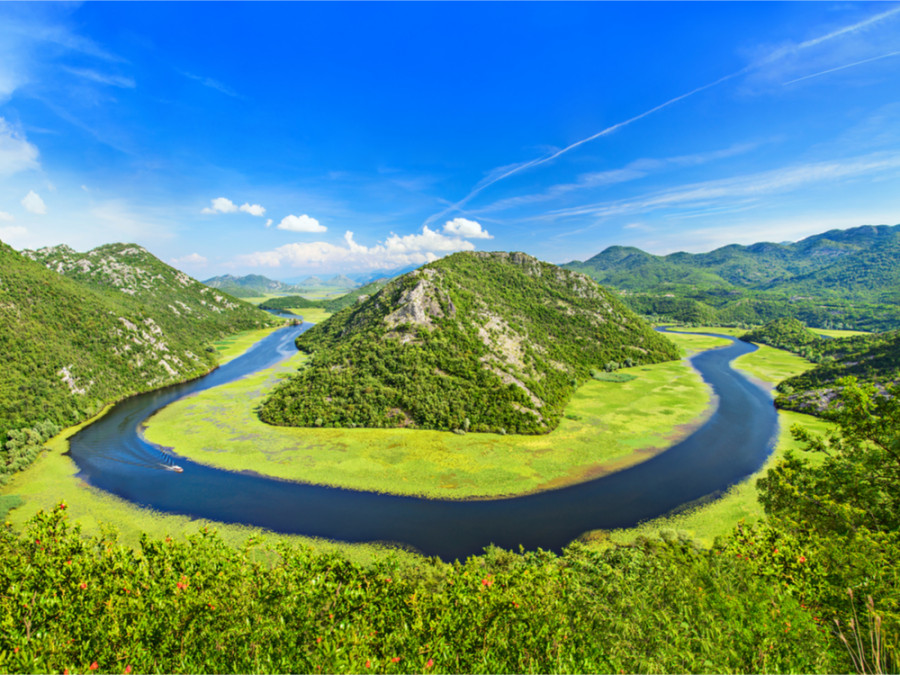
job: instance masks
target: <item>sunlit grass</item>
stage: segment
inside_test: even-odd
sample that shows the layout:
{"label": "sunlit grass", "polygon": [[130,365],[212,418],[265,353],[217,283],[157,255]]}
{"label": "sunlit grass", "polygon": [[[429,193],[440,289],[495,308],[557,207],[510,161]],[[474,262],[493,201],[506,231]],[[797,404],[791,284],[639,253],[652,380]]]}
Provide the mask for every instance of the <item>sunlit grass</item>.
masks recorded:
{"label": "sunlit grass", "polygon": [[[637,377],[627,383],[589,381],[576,391],[557,430],[539,437],[490,434],[458,434],[426,430],[394,429],[324,429],[273,427],[261,423],[254,410],[278,379],[302,364],[305,356],[297,354],[286,364],[190,397],[166,408],[150,419],[145,434],[149,441],[173,448],[176,453],[204,463],[233,470],[249,470],[286,479],[372,491],[449,498],[495,497],[537,491],[574,483],[615,471],[645,460],[688,435],[708,410],[710,397],[708,388],[685,360],[621,370]],[[693,336],[676,336],[676,342],[687,348],[716,346],[717,341]]]}
{"label": "sunlit grass", "polygon": [[864,331],[852,330],[824,329],[817,328],[810,328],[810,330],[818,334],[834,338],[845,337],[849,337],[857,335],[865,335],[870,334]]}
{"label": "sunlit grass", "polygon": [[319,323],[330,317],[332,313],[320,308],[298,308],[298,309],[291,310],[302,317],[304,322],[315,323]]}
{"label": "sunlit grass", "polygon": [[[831,423],[809,415],[779,410],[779,437],[774,451],[762,468],[746,480],[730,488],[723,496],[692,507],[688,505],[680,514],[654,519],[636,527],[608,533],[608,540],[617,543],[628,543],[641,536],[654,537],[663,532],[679,532],[709,546],[717,536],[723,536],[731,532],[737,522],[743,519],[749,521],[761,518],[764,512],[758,500],[756,481],[781,459],[789,449],[800,450],[800,444],[792,438],[790,427],[798,425],[816,433],[824,433],[832,427]],[[801,373],[815,366],[811,362],[785,351],[762,345],[758,350],[735,359],[733,367],[746,373],[771,389],[782,380]],[[607,535],[603,533],[590,533],[587,537],[603,546]],[[724,332],[725,329],[707,328],[711,332]],[[814,462],[819,457],[812,456]]]}
{"label": "sunlit grass", "polygon": [[213,344],[217,353],[219,366],[223,365],[244,353],[254,344],[279,328],[278,326],[244,331],[228,337]]}

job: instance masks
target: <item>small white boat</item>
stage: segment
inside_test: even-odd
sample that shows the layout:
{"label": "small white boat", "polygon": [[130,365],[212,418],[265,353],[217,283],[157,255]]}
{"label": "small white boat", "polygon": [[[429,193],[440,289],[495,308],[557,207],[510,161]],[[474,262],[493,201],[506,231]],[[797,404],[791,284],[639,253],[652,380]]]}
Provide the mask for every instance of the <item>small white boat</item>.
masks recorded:
{"label": "small white boat", "polygon": [[178,472],[183,472],[183,468],[178,465],[172,464],[174,465],[164,465],[164,468],[171,471]]}

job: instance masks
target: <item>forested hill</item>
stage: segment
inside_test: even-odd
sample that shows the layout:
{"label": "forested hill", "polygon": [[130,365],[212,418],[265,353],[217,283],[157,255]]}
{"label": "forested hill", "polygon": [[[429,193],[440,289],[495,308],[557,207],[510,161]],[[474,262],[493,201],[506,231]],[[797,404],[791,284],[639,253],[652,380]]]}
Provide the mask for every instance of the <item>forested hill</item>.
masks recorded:
{"label": "forested hill", "polygon": [[9,431],[32,426],[45,420],[61,426],[80,421],[98,411],[105,403],[142,391],[202,374],[215,366],[215,355],[206,351],[211,342],[236,331],[271,324],[274,319],[252,306],[207,287],[157,259],[134,244],[111,244],[83,254],[62,246],[20,253],[0,242],[0,349],[4,355],[4,366],[0,371],[0,449]]}
{"label": "forested hill", "polygon": [[861,382],[883,388],[900,382],[900,331],[859,335],[830,339],[821,338],[795,320],[778,320],[742,336],[743,340],[769,345],[795,353],[817,364],[811,370],[783,381],[778,385],[776,403],[780,407],[818,414],[829,410],[832,402],[838,399],[843,387],[841,379],[852,376]]}
{"label": "forested hill", "polygon": [[555,427],[575,387],[595,370],[678,358],[677,348],[589,278],[521,254],[469,252],[450,255],[392,281],[369,299],[345,309],[298,338],[298,347],[312,353],[309,364],[273,392],[261,408],[261,418],[273,424],[304,426],[399,426],[466,431],[545,432]]}
{"label": "forested hill", "polygon": [[277,280],[273,280],[261,275],[249,275],[238,277],[231,275],[224,275],[203,280],[203,284],[221,290],[237,297],[252,297],[272,293],[298,293],[304,290],[301,286],[285,283]]}
{"label": "forested hill", "polygon": [[826,328],[855,328],[872,331],[900,328],[900,268],[895,263],[900,252],[900,226],[881,225],[829,231],[791,244],[759,243],[749,246],[731,245],[703,254],[677,253],[658,257],[636,248],[613,246],[584,262],[574,261],[563,265],[620,290],[630,307],[641,314],[687,322],[713,324],[759,324],[783,317],[797,318],[809,325]]}
{"label": "forested hill", "polygon": [[700,286],[708,288],[745,288],[807,293],[819,296],[854,296],[880,302],[900,300],[900,271],[894,262],[900,250],[900,226],[881,225],[829,231],[794,243],[759,243],[748,246],[729,245],[707,253],[695,254],[681,252],[663,256],[655,256],[636,248],[613,246],[584,262],[574,261],[563,266],[588,274],[600,282],[635,291],[655,290],[665,286]]}
{"label": "forested hill", "polygon": [[313,300],[297,295],[283,296],[269,299],[259,304],[260,309],[285,310],[312,308],[320,308],[331,313],[335,313],[377,292],[388,283],[388,279],[378,279],[336,298]]}
{"label": "forested hill", "polygon": [[261,275],[249,275],[238,277],[231,275],[223,275],[202,281],[205,285],[222,290],[237,297],[251,297],[274,293],[279,294],[299,294],[315,289],[347,290],[356,287],[357,283],[343,275],[336,275],[329,279],[325,280],[315,277],[307,277],[297,284],[293,284],[271,279]]}

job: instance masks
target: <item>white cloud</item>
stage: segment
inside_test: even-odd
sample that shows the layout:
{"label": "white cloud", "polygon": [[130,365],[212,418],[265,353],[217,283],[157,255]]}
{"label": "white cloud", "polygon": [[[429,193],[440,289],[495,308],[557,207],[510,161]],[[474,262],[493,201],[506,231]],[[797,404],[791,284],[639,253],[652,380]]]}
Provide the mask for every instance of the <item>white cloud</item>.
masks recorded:
{"label": "white cloud", "polygon": [[207,87],[231,97],[238,97],[239,95],[229,86],[212,78],[197,75],[184,71],[180,71],[183,76],[198,82]]}
{"label": "white cloud", "polygon": [[818,184],[835,183],[865,175],[876,177],[895,174],[900,167],[900,154],[874,153],[873,154],[838,160],[820,162],[781,168],[758,173],[684,185],[631,200],[602,202],[545,212],[536,219],[553,219],[576,216],[607,216],[647,212],[659,209],[705,207],[722,203],[732,206],[736,199],[757,200],[771,194],[788,192]]}
{"label": "white cloud", "polygon": [[46,205],[39,195],[32,190],[21,200],[21,203],[26,210],[34,214],[41,215],[45,215],[47,212]]}
{"label": "white cloud", "polygon": [[458,217],[446,222],[443,227],[443,233],[450,235],[473,239],[491,239],[493,238],[478,222],[460,217]]}
{"label": "white cloud", "polygon": [[471,242],[459,237],[449,237],[424,226],[421,233],[402,236],[393,233],[382,243],[369,247],[357,243],[352,232],[346,231],[342,245],[320,242],[294,243],[285,245],[271,251],[258,252],[237,257],[236,263],[253,267],[279,267],[283,265],[300,268],[381,269],[431,262],[439,257],[438,253],[445,254],[458,251],[473,250],[476,246]]}
{"label": "white cloud", "polygon": [[264,215],[267,209],[258,204],[253,204],[245,203],[240,207],[240,211],[248,213],[254,216],[260,217]]}
{"label": "white cloud", "polygon": [[40,168],[38,160],[38,150],[34,145],[28,142],[22,133],[8,124],[4,118],[0,117],[0,175],[10,175],[21,171]]}
{"label": "white cloud", "polygon": [[205,214],[226,213],[232,213],[237,211],[238,209],[237,205],[227,198],[221,197],[219,198],[211,199],[211,207],[205,207],[201,212]]}
{"label": "white cloud", "polygon": [[201,212],[205,214],[234,213],[239,211],[247,213],[254,216],[261,217],[266,213],[266,209],[262,206],[258,204],[243,203],[240,207],[229,199],[224,197],[220,197],[211,200],[211,206],[203,208]]}
{"label": "white cloud", "polygon": [[318,220],[303,213],[301,216],[289,215],[282,219],[276,228],[294,232],[317,233],[325,232],[327,228],[321,225]]}
{"label": "white cloud", "polygon": [[202,256],[196,252],[179,258],[173,258],[169,261],[175,265],[180,265],[184,264],[201,266],[206,264],[208,261],[206,257]]}
{"label": "white cloud", "polygon": [[270,218],[266,220],[266,226],[267,228],[271,226],[272,225],[274,221]]}
{"label": "white cloud", "polygon": [[0,240],[8,244],[14,244],[18,240],[27,235],[27,229],[21,226],[9,226],[7,227],[0,227]]}
{"label": "white cloud", "polygon": [[8,212],[4,212],[0,211],[0,221],[10,222],[14,220],[14,216]]}
{"label": "white cloud", "polygon": [[121,88],[135,88],[135,82],[132,78],[112,74],[104,73],[85,68],[77,68],[65,67],[62,69],[71,74],[88,80]]}

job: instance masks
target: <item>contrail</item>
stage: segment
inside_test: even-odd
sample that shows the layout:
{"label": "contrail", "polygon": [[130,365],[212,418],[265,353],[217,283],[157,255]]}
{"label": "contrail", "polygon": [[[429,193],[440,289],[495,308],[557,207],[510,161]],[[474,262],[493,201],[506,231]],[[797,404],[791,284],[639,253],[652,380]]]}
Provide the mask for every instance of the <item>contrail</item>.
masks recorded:
{"label": "contrail", "polygon": [[[737,71],[671,99],[642,113],[571,144],[550,154],[518,165],[489,180],[478,184],[462,199],[428,218],[423,224],[427,225],[458,209],[488,187],[513,175],[553,160],[570,151],[584,144],[605,136],[696,94],[779,59],[790,53],[794,53],[847,34],[852,33],[900,13],[900,7],[896,7],[852,25],[844,27],[822,36],[805,41],[795,46],[778,49],[765,58],[754,62]],[[785,83],[788,84],[822,74],[896,54],[891,54],[812,75]]]}
{"label": "contrail", "polygon": [[886,58],[894,56],[900,55],[900,51],[894,51],[889,53],[873,57],[852,63],[840,66],[812,74],[800,77],[783,83],[786,86],[798,82],[845,69]]}

